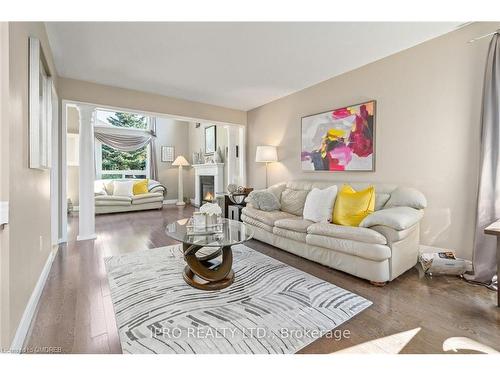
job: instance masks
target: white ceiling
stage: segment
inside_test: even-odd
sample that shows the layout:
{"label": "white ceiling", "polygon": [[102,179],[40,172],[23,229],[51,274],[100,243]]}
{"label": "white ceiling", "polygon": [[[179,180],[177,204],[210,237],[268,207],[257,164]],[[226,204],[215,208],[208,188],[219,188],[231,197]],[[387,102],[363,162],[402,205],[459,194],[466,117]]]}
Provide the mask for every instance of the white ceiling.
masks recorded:
{"label": "white ceiling", "polygon": [[366,22],[300,23],[131,23],[117,22],[89,23],[85,22],[65,23],[47,23],[47,30],[57,69],[60,76],[94,82],[244,110],[251,109],[392,54],[453,30],[461,23],[440,23],[370,23]]}

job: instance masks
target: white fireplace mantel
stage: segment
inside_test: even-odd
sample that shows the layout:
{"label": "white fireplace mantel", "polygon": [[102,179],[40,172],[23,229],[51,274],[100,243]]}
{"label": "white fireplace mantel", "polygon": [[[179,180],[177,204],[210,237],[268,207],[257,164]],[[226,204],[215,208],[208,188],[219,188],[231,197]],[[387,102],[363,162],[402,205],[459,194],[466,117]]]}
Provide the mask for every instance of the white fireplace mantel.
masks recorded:
{"label": "white fireplace mantel", "polygon": [[216,194],[224,192],[224,163],[206,163],[204,164],[193,164],[192,166],[195,171],[195,206],[198,207],[201,205],[200,182],[200,176],[214,176],[214,189]]}

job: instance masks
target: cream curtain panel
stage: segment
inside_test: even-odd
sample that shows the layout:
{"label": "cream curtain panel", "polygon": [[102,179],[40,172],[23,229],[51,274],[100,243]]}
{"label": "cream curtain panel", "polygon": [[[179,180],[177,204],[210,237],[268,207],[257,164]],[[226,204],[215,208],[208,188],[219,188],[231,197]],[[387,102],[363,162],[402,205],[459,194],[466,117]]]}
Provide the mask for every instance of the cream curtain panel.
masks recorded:
{"label": "cream curtain panel", "polygon": [[158,170],[156,156],[156,117],[151,117],[148,122],[149,124],[149,130],[142,130],[126,128],[120,129],[121,128],[116,129],[107,126],[97,127],[94,128],[94,137],[103,144],[118,150],[127,152],[136,150],[144,147],[150,145],[150,157],[149,161],[150,173],[150,178],[154,180],[158,180]]}
{"label": "cream curtain panel", "polygon": [[154,136],[150,133],[138,134],[122,134],[118,132],[114,133],[106,130],[101,129],[96,127],[94,133],[97,140],[106,145],[120,151],[134,151],[145,146],[149,144]]}
{"label": "cream curtain panel", "polygon": [[486,65],[483,90],[481,148],[481,157],[479,187],[477,205],[475,238],[473,259],[474,273],[472,277],[467,275],[467,279],[482,283],[493,285],[492,280],[496,274],[496,237],[483,234],[485,227],[500,219],[500,99],[500,43],[498,34],[495,34],[490,43]]}

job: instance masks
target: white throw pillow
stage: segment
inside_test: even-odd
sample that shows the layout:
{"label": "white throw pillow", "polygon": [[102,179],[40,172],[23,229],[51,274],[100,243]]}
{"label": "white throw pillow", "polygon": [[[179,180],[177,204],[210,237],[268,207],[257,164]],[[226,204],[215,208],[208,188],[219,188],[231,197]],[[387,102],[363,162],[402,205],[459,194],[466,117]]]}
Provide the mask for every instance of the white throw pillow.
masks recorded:
{"label": "white throw pillow", "polygon": [[107,193],[105,189],[104,184],[102,180],[98,180],[94,181],[94,195],[96,196],[100,196],[107,195]]}
{"label": "white throw pillow", "polygon": [[304,219],[310,220],[314,222],[325,222],[331,220],[333,208],[337,193],[338,189],[337,186],[332,186],[325,189],[321,190],[317,188],[313,188],[308,194],[305,203],[304,207],[303,214]]}
{"label": "white throw pillow", "polygon": [[114,187],[113,191],[113,195],[116,196],[125,196],[132,197],[133,195],[133,186],[135,182],[135,181],[131,180],[129,181],[114,181],[113,186]]}

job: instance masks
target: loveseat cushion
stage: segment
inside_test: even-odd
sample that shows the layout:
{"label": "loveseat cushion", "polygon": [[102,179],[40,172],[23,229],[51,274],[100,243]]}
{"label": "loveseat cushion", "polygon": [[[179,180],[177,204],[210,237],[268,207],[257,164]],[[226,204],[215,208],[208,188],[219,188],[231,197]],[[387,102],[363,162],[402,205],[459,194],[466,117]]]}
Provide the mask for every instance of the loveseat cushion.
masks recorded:
{"label": "loveseat cushion", "polygon": [[365,243],[378,244],[386,244],[387,240],[383,234],[369,228],[345,226],[327,223],[316,223],[309,226],[306,233],[342,239],[347,239]]}
{"label": "loveseat cushion", "polygon": [[391,249],[386,245],[368,243],[345,239],[330,237],[322,235],[308,234],[306,237],[306,243],[315,246],[317,246],[366,259],[376,261],[382,261],[391,257]]}
{"label": "loveseat cushion", "polygon": [[98,195],[100,196],[95,196],[94,198],[96,202],[106,201],[107,202],[117,202],[122,201],[130,203],[132,199],[131,197],[127,196],[123,196],[105,195]]}
{"label": "loveseat cushion", "polygon": [[307,228],[313,224],[315,223],[312,221],[301,218],[285,218],[287,219],[282,219],[275,221],[274,226],[276,227],[294,231],[302,233],[307,233]]}
{"label": "loveseat cushion", "polygon": [[297,217],[289,213],[281,211],[269,211],[269,212],[258,210],[254,208],[249,207],[245,207],[242,211],[243,214],[253,219],[261,222],[267,225],[272,227],[277,220],[289,218],[297,218]]}
{"label": "loveseat cushion", "polygon": [[145,193],[133,196],[132,199],[132,201],[138,201],[146,199],[156,198],[158,200],[162,200],[163,198],[163,194],[159,192],[148,192],[150,193]]}
{"label": "loveseat cushion", "polygon": [[105,195],[107,196],[96,196],[95,199],[95,206],[130,206],[132,202],[132,198],[125,196],[116,196],[110,195],[112,196]]}
{"label": "loveseat cushion", "polygon": [[361,227],[367,228],[378,225],[387,226],[399,231],[409,228],[419,222],[423,216],[423,211],[408,207],[392,207],[376,211],[366,217],[360,224]]}
{"label": "loveseat cushion", "polygon": [[142,204],[158,202],[163,201],[163,194],[158,192],[156,193],[148,193],[137,195],[132,197],[132,204],[136,205],[138,204]]}
{"label": "loveseat cushion", "polygon": [[309,192],[308,190],[295,190],[286,188],[281,195],[281,210],[288,213],[298,216],[302,216],[306,198]]}

